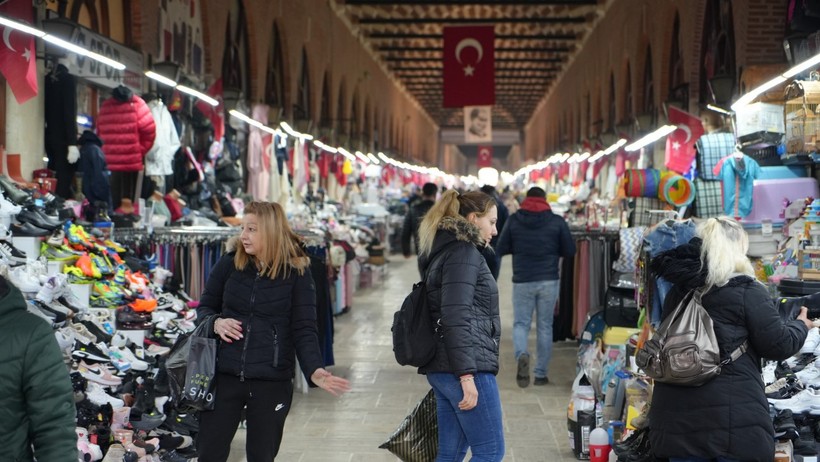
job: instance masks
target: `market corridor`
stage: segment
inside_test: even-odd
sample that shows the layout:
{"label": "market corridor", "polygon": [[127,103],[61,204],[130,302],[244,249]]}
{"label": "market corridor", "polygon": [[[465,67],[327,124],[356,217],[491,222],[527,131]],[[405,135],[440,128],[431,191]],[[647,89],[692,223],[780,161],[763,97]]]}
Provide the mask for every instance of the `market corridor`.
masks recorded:
{"label": "market corridor", "polygon": [[[332,371],[351,380],[352,391],[338,399],[318,390],[311,390],[307,396],[297,392],[287,421],[281,450],[277,460],[289,462],[378,462],[399,460],[386,450],[378,449],[429,388],[425,379],[412,368],[397,365],[392,355],[390,329],[393,313],[418,277],[415,259],[406,260],[399,255],[391,258],[385,278],[381,283],[357,293],[350,313],[335,318],[335,338],[334,349],[336,364]],[[511,258],[504,258],[499,285],[502,323],[501,368],[499,375],[507,447],[505,461],[525,461],[552,462],[576,460],[568,446],[566,415],[571,383],[574,376],[577,346],[575,342],[556,343],[547,386],[521,389],[515,383],[515,362],[512,356]],[[234,439],[230,462],[244,461],[244,430],[240,429]],[[534,328],[531,334],[530,349],[534,351]]]}

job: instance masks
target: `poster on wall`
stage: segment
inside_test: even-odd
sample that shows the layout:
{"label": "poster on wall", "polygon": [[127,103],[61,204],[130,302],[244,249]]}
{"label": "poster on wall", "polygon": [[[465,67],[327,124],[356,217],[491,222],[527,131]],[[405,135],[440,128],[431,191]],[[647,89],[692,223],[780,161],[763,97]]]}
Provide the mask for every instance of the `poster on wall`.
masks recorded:
{"label": "poster on wall", "polygon": [[170,61],[179,64],[184,73],[190,76],[200,76],[204,74],[203,38],[201,14],[201,0],[161,0],[160,5],[160,21],[161,29],[159,61]]}
{"label": "poster on wall", "polygon": [[492,125],[491,106],[466,106],[464,109],[464,124],[465,142],[472,143],[488,142],[492,141]]}

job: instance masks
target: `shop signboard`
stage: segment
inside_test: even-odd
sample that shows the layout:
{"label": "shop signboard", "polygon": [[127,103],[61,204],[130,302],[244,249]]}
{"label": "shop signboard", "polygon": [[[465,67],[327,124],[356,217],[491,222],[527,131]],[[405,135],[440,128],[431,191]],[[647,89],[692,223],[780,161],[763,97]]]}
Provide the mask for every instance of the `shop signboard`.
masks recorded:
{"label": "shop signboard", "polygon": [[112,89],[122,85],[141,93],[142,87],[143,58],[141,53],[81,26],[61,20],[43,21],[46,32],[51,33],[78,46],[112,59],[125,65],[126,69],[118,70],[90,58],[66,51],[60,48],[47,43],[47,53],[52,55],[63,56],[59,61],[68,68],[70,73],[94,85]]}

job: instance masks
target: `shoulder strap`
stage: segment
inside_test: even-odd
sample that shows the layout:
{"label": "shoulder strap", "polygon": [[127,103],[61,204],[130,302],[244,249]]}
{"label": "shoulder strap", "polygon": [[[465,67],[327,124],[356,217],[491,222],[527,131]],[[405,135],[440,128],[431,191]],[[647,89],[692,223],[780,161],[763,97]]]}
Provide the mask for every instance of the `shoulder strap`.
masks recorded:
{"label": "shoulder strap", "polygon": [[[723,366],[735,361],[739,358],[748,350],[749,346],[748,337],[742,344],[733,351],[727,359],[721,361],[720,365]],[[699,289],[693,290],[693,296],[696,297],[696,301],[703,306],[701,298],[705,294]]]}
{"label": "shoulder strap", "polygon": [[423,277],[422,282],[426,284],[427,279],[429,274],[429,268],[431,268],[434,262],[443,254],[445,250],[455,244],[452,243],[440,249],[433,254],[431,254],[429,262],[426,269]]}

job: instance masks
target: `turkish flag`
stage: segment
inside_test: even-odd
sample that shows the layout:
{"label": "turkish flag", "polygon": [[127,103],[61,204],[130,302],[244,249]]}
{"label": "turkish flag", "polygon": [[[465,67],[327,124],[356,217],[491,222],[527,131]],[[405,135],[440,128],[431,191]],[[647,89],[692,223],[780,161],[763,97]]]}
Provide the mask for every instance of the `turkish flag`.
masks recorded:
{"label": "turkish flag", "polygon": [[665,164],[668,169],[681,173],[687,172],[690,168],[695,158],[695,144],[704,133],[704,129],[701,122],[700,118],[670,105],[668,108],[668,117],[670,124],[675,125],[679,128],[673,132],[667,137],[666,144],[666,160]]}
{"label": "turkish flag", "polygon": [[[22,104],[38,94],[38,85],[36,68],[34,36],[16,30],[5,26],[0,26],[3,33],[3,43],[0,47],[0,71],[6,79],[18,103]],[[33,25],[33,9],[31,0],[11,0],[0,5],[0,15],[29,25]]]}
{"label": "turkish flag", "polygon": [[492,146],[478,146],[477,168],[492,167],[493,161],[493,150]]}
{"label": "turkish flag", "polygon": [[443,108],[457,108],[468,106],[493,105],[495,101],[494,36],[494,26],[471,26],[469,27],[445,27],[443,34],[444,41],[443,58]]}

